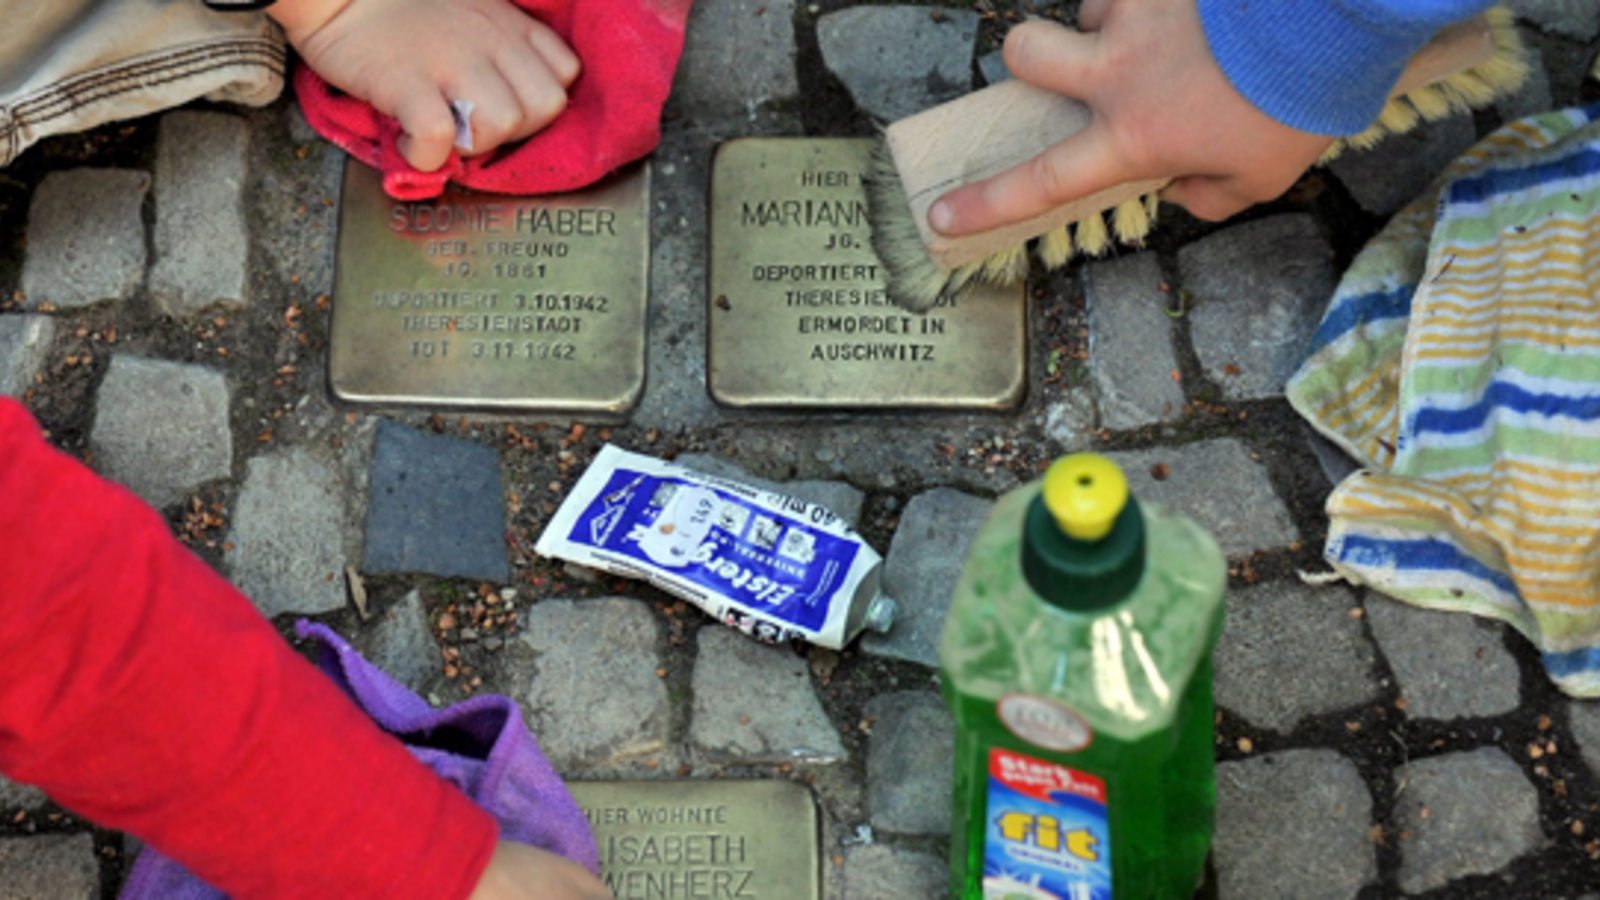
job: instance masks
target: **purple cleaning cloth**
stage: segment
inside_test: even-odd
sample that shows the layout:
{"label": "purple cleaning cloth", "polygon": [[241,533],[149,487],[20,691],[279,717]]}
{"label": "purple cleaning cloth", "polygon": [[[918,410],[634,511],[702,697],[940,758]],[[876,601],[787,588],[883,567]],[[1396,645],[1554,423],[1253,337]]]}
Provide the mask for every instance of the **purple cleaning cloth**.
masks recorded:
{"label": "purple cleaning cloth", "polygon": [[[363,658],[354,648],[326,626],[300,621],[296,633],[319,644],[319,667],[381,727],[402,740],[414,756],[496,818],[503,838],[537,846],[565,856],[597,872],[597,849],[586,819],[526,727],[516,702],[504,696],[484,695],[438,710]],[[226,896],[148,846],[140,855],[121,894],[121,900],[225,900]]]}

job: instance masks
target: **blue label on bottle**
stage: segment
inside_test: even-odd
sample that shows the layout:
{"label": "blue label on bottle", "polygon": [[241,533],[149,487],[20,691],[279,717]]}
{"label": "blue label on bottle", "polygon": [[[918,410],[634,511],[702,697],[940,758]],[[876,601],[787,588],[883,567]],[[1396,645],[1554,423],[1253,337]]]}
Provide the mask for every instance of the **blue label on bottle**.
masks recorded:
{"label": "blue label on bottle", "polygon": [[983,883],[985,900],[1112,900],[1111,853],[1105,782],[1092,775],[999,748],[990,749]]}
{"label": "blue label on bottle", "polygon": [[[594,502],[579,514],[568,540],[627,557],[649,568],[662,568],[764,615],[816,632],[827,618],[830,599],[847,577],[859,551],[855,542],[809,526],[805,521],[764,505],[754,504],[733,493],[678,478],[659,476],[618,468]],[[788,500],[795,513],[834,517],[830,512],[797,500]]]}

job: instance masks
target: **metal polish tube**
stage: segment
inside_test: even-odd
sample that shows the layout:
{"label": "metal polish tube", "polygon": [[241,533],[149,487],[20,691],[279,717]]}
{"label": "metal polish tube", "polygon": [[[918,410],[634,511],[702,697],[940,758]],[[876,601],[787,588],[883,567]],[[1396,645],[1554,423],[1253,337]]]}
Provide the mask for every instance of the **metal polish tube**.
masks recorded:
{"label": "metal polish tube", "polygon": [[881,590],[882,558],[840,517],[823,506],[606,445],[561,505],[535,544],[539,554],[647,581],[693,603],[718,620],[765,642],[777,643],[797,638],[831,649],[841,649],[864,630],[888,631],[897,607]]}

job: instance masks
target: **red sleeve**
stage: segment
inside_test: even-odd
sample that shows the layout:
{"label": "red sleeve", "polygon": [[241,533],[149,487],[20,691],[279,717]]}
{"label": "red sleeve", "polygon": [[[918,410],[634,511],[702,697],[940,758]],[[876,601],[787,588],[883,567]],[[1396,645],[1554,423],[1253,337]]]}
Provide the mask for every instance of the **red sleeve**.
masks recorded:
{"label": "red sleeve", "polygon": [[489,860],[498,834],[494,820],[408,754],[399,741],[381,731],[276,633],[248,600],[174,539],[163,520],[128,491],[101,479],[43,442],[37,425],[17,403],[0,396],[0,772],[43,788],[56,802],[102,825],[139,836],[234,898],[466,898]]}

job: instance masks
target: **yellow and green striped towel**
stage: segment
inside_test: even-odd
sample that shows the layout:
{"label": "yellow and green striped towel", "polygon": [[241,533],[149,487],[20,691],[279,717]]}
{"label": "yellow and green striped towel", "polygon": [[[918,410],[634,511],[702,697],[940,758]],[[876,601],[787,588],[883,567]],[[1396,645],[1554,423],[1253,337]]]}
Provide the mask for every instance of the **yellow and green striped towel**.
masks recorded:
{"label": "yellow and green striped towel", "polygon": [[1549,676],[1574,696],[1600,696],[1600,105],[1525,118],[1502,128],[1454,163],[1428,194],[1406,209],[1352,262],[1287,393],[1294,408],[1365,467],[1339,484],[1326,503],[1331,525],[1324,556],[1342,576],[1418,606],[1471,612],[1507,621],[1540,647]]}

